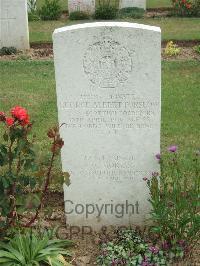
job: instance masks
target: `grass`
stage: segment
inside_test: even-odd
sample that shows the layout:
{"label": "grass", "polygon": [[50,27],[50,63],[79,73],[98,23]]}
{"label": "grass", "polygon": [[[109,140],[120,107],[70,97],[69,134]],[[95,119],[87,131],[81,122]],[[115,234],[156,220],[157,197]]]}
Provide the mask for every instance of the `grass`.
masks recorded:
{"label": "grass", "polygon": [[[40,147],[41,154],[45,154],[49,148],[46,136],[47,129],[57,123],[57,114],[54,71],[53,61],[14,61],[6,62],[0,61],[0,74],[1,78],[0,89],[1,93],[0,110],[5,111],[9,110],[13,105],[21,105],[27,108],[31,114],[31,118],[35,121],[34,128]],[[161,140],[163,148],[171,144],[177,144],[183,150],[187,150],[199,148],[199,137],[200,127],[199,118],[200,108],[199,104],[200,100],[199,88],[200,80],[200,62],[194,61],[187,61],[183,62],[162,62],[162,133]]]}
{"label": "grass", "polygon": [[162,147],[164,147],[174,143],[179,145],[182,149],[185,148],[199,148],[200,143],[199,140],[200,125],[199,121],[200,107],[199,103],[200,103],[199,85],[200,79],[199,70],[200,72],[200,62],[188,61],[183,62],[164,62],[162,66]]}
{"label": "grass", "polygon": [[[146,19],[128,20],[131,22],[150,25],[157,26],[161,27],[162,33],[162,40],[200,40],[200,18],[156,18],[158,19],[144,18]],[[30,38],[30,42],[52,42],[52,34],[54,29],[65,26],[70,25],[75,23],[75,22],[63,20],[57,21],[39,21],[29,22]],[[92,22],[92,20],[88,21],[76,21],[76,23]]]}
{"label": "grass", "polygon": [[[147,8],[153,8],[166,7],[170,7],[171,5],[171,0],[147,0]],[[68,1],[66,0],[60,0],[60,4],[61,4],[63,10],[67,10]],[[37,0],[38,6],[39,8],[44,4],[45,0]],[[118,4],[119,0],[112,0],[112,2]],[[96,0],[97,5],[98,4],[98,0]]]}
{"label": "grass", "polygon": [[[53,63],[51,62],[37,62],[19,61],[17,62],[12,61],[8,62],[0,62],[0,69],[1,83],[0,88],[1,94],[0,109],[7,110],[12,106],[17,105],[21,105],[27,108],[31,115],[33,121],[35,121],[34,126],[36,135],[37,135],[42,148],[46,149],[47,142],[45,138],[47,129],[57,123],[56,102],[55,85]],[[12,78],[9,77],[12,72]]]}
{"label": "grass", "polygon": [[172,1],[170,0],[147,0],[147,8],[154,8],[167,7],[171,7],[172,5]]}

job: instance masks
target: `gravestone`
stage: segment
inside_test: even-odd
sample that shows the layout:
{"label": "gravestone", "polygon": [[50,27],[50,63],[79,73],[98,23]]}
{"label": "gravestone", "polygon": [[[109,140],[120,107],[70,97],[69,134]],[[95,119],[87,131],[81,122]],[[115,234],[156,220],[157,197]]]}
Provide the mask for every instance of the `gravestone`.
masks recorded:
{"label": "gravestone", "polygon": [[21,50],[29,49],[29,37],[28,24],[27,5],[27,1],[25,0],[0,0],[0,48],[5,47],[9,47],[13,46],[18,49]]}
{"label": "gravestone", "polygon": [[80,11],[85,12],[89,14],[93,14],[95,11],[95,0],[68,0],[68,9],[69,13],[76,11]]}
{"label": "gravestone", "polygon": [[99,229],[103,226],[114,225],[145,224],[150,208],[148,200],[149,195],[143,177],[150,177],[152,172],[159,171],[159,166],[155,159],[155,154],[159,152],[160,146],[160,106],[161,74],[161,37],[160,28],[137,24],[122,22],[96,22],[70,26],[54,30],[53,38],[58,110],[60,127],[60,132],[65,144],[62,150],[62,170],[70,173],[71,186],[64,186],[65,209],[67,221],[70,225],[91,226],[95,229]]}
{"label": "gravestone", "polygon": [[119,5],[119,7],[120,9],[130,7],[136,7],[146,9],[146,0],[120,0]]}

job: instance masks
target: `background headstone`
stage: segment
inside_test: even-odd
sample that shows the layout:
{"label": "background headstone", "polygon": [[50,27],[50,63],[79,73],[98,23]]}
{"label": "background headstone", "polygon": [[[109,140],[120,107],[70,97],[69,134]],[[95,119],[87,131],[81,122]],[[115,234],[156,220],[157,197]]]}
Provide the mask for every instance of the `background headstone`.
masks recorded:
{"label": "background headstone", "polygon": [[12,46],[20,50],[30,49],[29,48],[29,36],[28,25],[27,4],[27,0],[0,0],[0,48],[5,47],[10,47]]}
{"label": "background headstone", "polygon": [[[105,225],[115,225],[144,224],[149,212],[148,192],[143,177],[149,177],[153,171],[159,171],[159,166],[155,159],[155,155],[160,149],[160,106],[161,74],[161,39],[160,28],[123,22],[99,22],[70,26],[55,30],[53,37],[59,120],[61,126],[61,135],[64,140],[65,144],[62,150],[62,161],[63,171],[68,171],[71,175],[71,186],[64,185],[65,201],[65,209],[67,216],[67,223],[75,225],[89,225],[97,229]],[[91,214],[86,214],[87,209]]]}
{"label": "background headstone", "polygon": [[76,11],[81,11],[85,12],[89,14],[93,14],[95,11],[95,0],[68,0],[68,9],[69,13]]}
{"label": "background headstone", "polygon": [[146,0],[120,0],[119,5],[119,7],[120,9],[130,7],[136,7],[146,9]]}

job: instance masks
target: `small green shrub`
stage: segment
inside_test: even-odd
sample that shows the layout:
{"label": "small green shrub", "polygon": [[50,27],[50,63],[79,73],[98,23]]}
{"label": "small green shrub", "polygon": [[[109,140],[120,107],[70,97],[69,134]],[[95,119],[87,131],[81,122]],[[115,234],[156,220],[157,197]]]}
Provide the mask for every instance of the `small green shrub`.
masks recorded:
{"label": "small green shrub", "polygon": [[75,12],[71,12],[69,16],[69,19],[72,20],[85,20],[90,18],[89,14],[85,12],[81,11],[73,11]]}
{"label": "small green shrub", "polygon": [[192,15],[195,16],[200,17],[200,0],[194,0],[193,5],[192,11]]}
{"label": "small green shrub", "polygon": [[128,8],[124,8],[119,11],[119,17],[122,18],[133,18],[137,19],[145,17],[144,16],[144,9],[135,7],[126,7]]}
{"label": "small green shrub", "polygon": [[9,55],[16,54],[17,53],[17,49],[14,47],[2,47],[0,50],[0,55]]}
{"label": "small green shrub", "polygon": [[28,15],[28,21],[36,21],[40,20],[40,18],[39,14],[35,11],[33,12],[29,12]]}
{"label": "small green shrub", "polygon": [[[152,231],[156,233],[159,239],[166,243],[173,250],[181,254],[177,249],[177,245],[183,247],[185,252],[191,251],[192,247],[198,240],[200,236],[200,217],[199,208],[200,204],[199,200],[200,190],[200,151],[195,152],[193,156],[185,155],[179,155],[177,148],[177,146],[172,146],[168,148],[169,154],[161,155],[157,154],[156,157],[158,159],[161,166],[161,175],[158,173],[152,173],[152,177],[146,180],[150,195],[150,201],[152,210],[151,213],[151,217],[154,224]],[[180,163],[184,159],[184,164]]]}
{"label": "small green shrub", "polygon": [[199,54],[200,54],[200,45],[198,45],[194,47],[194,51]]}
{"label": "small green shrub", "polygon": [[31,13],[32,13],[36,11],[37,7],[36,0],[28,0],[27,2],[30,14]]}
{"label": "small green shrub", "polygon": [[123,230],[118,233],[117,239],[112,242],[104,243],[101,246],[101,255],[97,259],[97,264],[106,266],[115,265],[132,265],[137,266],[146,265],[144,266],[151,265],[167,265],[166,258],[164,253],[159,247],[147,244],[138,234],[135,230]]}
{"label": "small green shrub", "polygon": [[44,4],[39,11],[39,15],[42,20],[58,20],[60,18],[61,14],[61,7],[59,3],[59,0],[45,0],[45,2]]}
{"label": "small green shrub", "polygon": [[118,12],[117,8],[114,7],[109,5],[103,5],[105,6],[100,6],[96,8],[94,17],[96,18],[94,19],[102,19],[109,20],[116,19],[118,14]]}
{"label": "small green shrub", "polygon": [[99,0],[98,3],[97,7],[95,11],[94,18],[96,19],[100,19],[111,20],[117,18],[118,14],[117,2],[116,1],[104,0]]}
{"label": "small green shrub", "polygon": [[10,239],[6,242],[0,242],[0,264],[6,266],[16,265],[21,266],[44,265],[42,264],[49,265],[69,265],[63,256],[70,256],[70,252],[64,248],[72,246],[72,242],[68,240],[51,239],[46,233],[40,234],[35,231],[29,230],[24,235],[19,232],[14,237]]}

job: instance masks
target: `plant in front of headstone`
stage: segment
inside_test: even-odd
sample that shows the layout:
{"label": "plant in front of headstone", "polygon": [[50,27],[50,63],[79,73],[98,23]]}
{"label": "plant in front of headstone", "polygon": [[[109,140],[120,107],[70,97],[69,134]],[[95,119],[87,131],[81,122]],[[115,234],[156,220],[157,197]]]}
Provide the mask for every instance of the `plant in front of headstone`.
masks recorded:
{"label": "plant in front of headstone", "polygon": [[[33,144],[35,139],[31,134],[32,126],[27,110],[19,106],[16,106],[10,110],[11,115],[9,116],[2,112],[0,112],[0,122],[4,128],[3,141],[0,145],[0,230],[1,233],[5,233],[7,229],[17,226],[30,227],[38,217],[44,203],[44,199],[49,187],[52,175],[53,164],[55,159],[63,145],[63,141],[60,137],[58,127],[49,130],[48,135],[51,141],[51,155],[47,169],[43,169],[37,162]],[[31,211],[36,213],[30,217],[30,215],[25,221],[23,220],[25,211]],[[39,194],[31,193],[36,187],[37,183],[41,184],[42,189],[40,189]],[[29,193],[25,193],[25,189],[28,189]]]}
{"label": "plant in front of headstone", "polygon": [[16,54],[17,53],[17,49],[14,47],[2,47],[0,50],[0,54],[1,56],[5,55],[9,55]]}
{"label": "plant in front of headstone", "polygon": [[77,11],[79,10],[75,11],[74,11],[70,13],[69,18],[71,20],[85,20],[90,18],[89,14],[83,11]]}
{"label": "plant in front of headstone", "polygon": [[98,2],[98,6],[95,11],[94,17],[96,18],[94,19],[104,19],[109,20],[117,18],[118,12],[118,8],[116,6],[116,1],[115,4],[111,3],[111,1],[109,0],[99,0]]}
{"label": "plant in front of headstone", "polygon": [[28,21],[36,21],[40,20],[40,17],[38,13],[36,12],[29,12],[28,15]]}
{"label": "plant in front of headstone", "polygon": [[0,264],[5,266],[14,265],[22,266],[33,265],[65,265],[71,265],[66,261],[65,256],[70,257],[70,252],[66,248],[72,246],[72,242],[69,240],[63,240],[52,238],[51,235],[44,231],[43,232],[29,229],[24,232],[18,231],[12,238],[8,238],[4,241],[0,243]]}
{"label": "plant in front of headstone", "polygon": [[151,214],[151,218],[154,223],[152,228],[152,232],[156,233],[165,249],[168,250],[169,258],[181,258],[191,251],[196,242],[199,240],[200,232],[199,230],[200,226],[199,202],[200,188],[200,154],[198,150],[192,158],[188,156],[181,157],[177,151],[177,146],[172,146],[168,148],[169,154],[161,157],[159,154],[155,156],[158,159],[161,166],[161,175],[158,173],[152,173],[152,177],[150,179],[144,178],[150,191]]}
{"label": "plant in front of headstone", "polygon": [[101,244],[100,250],[101,254],[98,256],[97,261],[98,265],[103,265],[107,266],[112,265],[132,265],[139,266],[144,265],[142,266],[161,265],[167,265],[166,257],[163,251],[158,247],[153,245],[147,244],[143,238],[139,234],[139,233],[132,229],[124,229],[126,230],[119,231],[116,238],[111,242]]}
{"label": "plant in front of headstone", "polygon": [[60,0],[45,0],[45,2],[44,4],[39,11],[39,15],[42,20],[58,20],[60,18],[61,14],[61,7],[59,1]]}
{"label": "plant in front of headstone", "polygon": [[36,21],[40,20],[39,13],[38,15],[37,8],[37,1],[35,0],[28,0],[28,20],[31,21]]}
{"label": "plant in front of headstone", "polygon": [[28,0],[28,4],[27,2],[28,6],[29,12],[34,13],[36,11],[37,7],[37,1],[35,0]]}
{"label": "plant in front of headstone", "polygon": [[164,51],[165,55],[172,57],[170,56],[176,56],[180,54],[181,50],[181,48],[172,41],[169,41],[166,46],[165,50]]}

